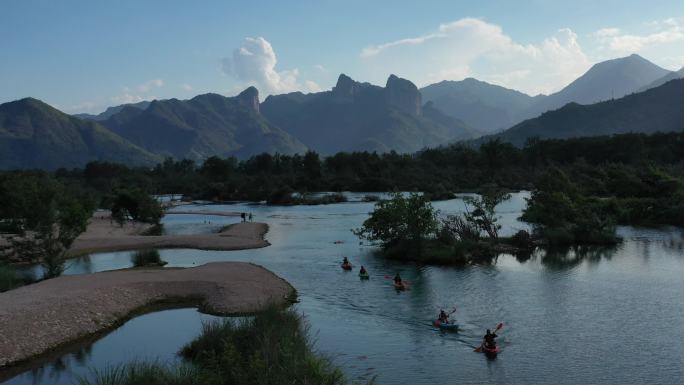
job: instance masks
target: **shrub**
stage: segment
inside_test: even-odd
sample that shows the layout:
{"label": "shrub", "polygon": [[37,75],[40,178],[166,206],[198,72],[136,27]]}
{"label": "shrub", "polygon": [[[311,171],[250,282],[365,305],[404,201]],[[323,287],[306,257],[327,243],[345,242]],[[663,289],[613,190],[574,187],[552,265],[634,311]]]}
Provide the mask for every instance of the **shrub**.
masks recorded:
{"label": "shrub", "polygon": [[0,293],[14,288],[21,285],[22,281],[16,272],[12,267],[6,265],[0,264]]}
{"label": "shrub", "polygon": [[362,239],[381,242],[385,248],[395,245],[403,245],[407,247],[406,251],[420,252],[420,244],[426,239],[433,237],[437,229],[436,213],[429,201],[425,197],[418,194],[411,194],[407,198],[398,193],[394,193],[391,199],[377,202],[374,209],[369,218],[364,221],[361,228],[352,231]]}
{"label": "shrub", "polygon": [[131,261],[135,267],[159,266],[163,266],[167,264],[167,262],[162,260],[158,251],[156,250],[142,250],[135,252],[131,258]]}

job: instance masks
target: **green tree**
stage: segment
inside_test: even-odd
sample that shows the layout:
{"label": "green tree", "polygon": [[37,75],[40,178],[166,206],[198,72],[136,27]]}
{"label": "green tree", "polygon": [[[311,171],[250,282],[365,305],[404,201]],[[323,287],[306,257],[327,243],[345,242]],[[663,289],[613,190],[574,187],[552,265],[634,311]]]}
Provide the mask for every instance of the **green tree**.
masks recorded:
{"label": "green tree", "polygon": [[128,214],[134,220],[151,223],[158,224],[163,216],[163,210],[159,202],[154,198],[140,189],[132,188],[134,189],[125,189],[119,190],[111,200],[111,210],[113,218],[121,225],[125,220]]}
{"label": "green tree", "polygon": [[21,259],[29,262],[40,261],[45,270],[43,278],[52,278],[58,276],[63,272],[66,255],[73,242],[86,228],[88,220],[92,213],[92,206],[88,200],[71,192],[58,182],[45,174],[29,175],[16,175],[20,176],[5,179],[0,187],[1,195],[14,198],[8,209],[3,211],[0,219],[13,223],[14,234],[10,238],[11,246]]}
{"label": "green tree", "polygon": [[399,193],[394,193],[390,199],[377,202],[374,210],[359,229],[352,230],[360,238],[372,241],[380,241],[385,248],[397,245],[404,245],[414,251],[419,251],[423,240],[433,236],[437,228],[436,212],[427,198],[418,194],[411,194],[406,198]]}
{"label": "green tree", "polygon": [[[464,201],[466,205],[466,212],[464,215],[466,221],[472,223],[481,231],[485,232],[491,239],[498,239],[498,232],[501,228],[501,225],[497,223],[498,218],[495,212],[496,206],[510,198],[510,194],[498,189],[489,187],[483,193],[475,197],[465,197]],[[468,210],[468,206],[472,206],[473,210]]]}

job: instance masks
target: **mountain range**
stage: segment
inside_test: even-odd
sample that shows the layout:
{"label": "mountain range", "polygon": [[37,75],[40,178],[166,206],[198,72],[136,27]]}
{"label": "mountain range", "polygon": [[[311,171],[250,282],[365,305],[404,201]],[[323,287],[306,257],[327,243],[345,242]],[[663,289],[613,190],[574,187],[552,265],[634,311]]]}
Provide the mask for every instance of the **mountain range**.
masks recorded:
{"label": "mountain range", "polygon": [[470,78],[460,81],[445,81],[427,86],[421,89],[425,100],[431,101],[445,113],[463,120],[468,125],[488,133],[499,131],[510,127],[526,119],[537,117],[542,113],[560,108],[569,103],[590,104],[617,98],[662,84],[677,77],[678,73],[672,73],[654,64],[638,55],[631,55],[626,57],[610,60],[595,64],[584,74],[561,90],[550,95],[539,95],[532,97],[523,93]]}
{"label": "mountain range", "polygon": [[146,109],[131,106],[127,106],[100,123],[112,131],[133,143],[154,153],[179,159],[185,158],[199,161],[214,155],[223,157],[236,156],[241,158],[264,152],[288,154],[303,153],[308,149],[298,140],[272,124],[259,113],[258,89],[250,87],[235,97],[226,97],[216,94],[204,94],[185,101],[174,99],[152,101]]}
{"label": "mountain range", "polygon": [[476,141],[480,143],[497,138],[521,147],[530,138],[550,138],[559,139],[575,137],[608,135],[626,133],[647,133],[684,131],[684,110],[681,105],[684,98],[684,79],[670,81],[660,86],[638,93],[631,94],[619,99],[614,99],[590,105],[581,105],[577,103],[570,103],[559,109],[543,113],[541,116],[523,122],[501,133],[481,138]]}
{"label": "mountain range", "polygon": [[423,105],[421,94],[415,85],[409,81],[392,75],[388,78],[385,87],[357,82],[342,73],[332,91],[307,94],[298,92],[281,95],[269,96],[261,106],[261,111],[268,120],[301,140],[306,146],[323,154],[331,154],[341,151],[357,151],[361,150],[383,152],[394,150],[398,152],[414,152],[426,147],[436,146],[445,142],[472,138],[479,136],[476,131],[457,119],[443,113],[431,104]]}
{"label": "mountain range", "polygon": [[669,72],[636,55],[597,63],[580,77],[557,93],[533,96],[471,78],[460,81],[444,81],[418,89],[411,81],[390,75],[384,87],[355,81],[342,73],[332,90],[306,94],[299,92],[269,96],[261,103],[257,88],[249,87],[234,98],[209,93],[187,100],[169,99],[114,106],[97,115],[69,116],[35,99],[28,98],[0,105],[0,168],[39,168],[78,167],[91,160],[107,160],[138,165],[151,165],[164,157],[185,158],[200,161],[212,155],[245,158],[262,152],[291,154],[314,150],[324,155],[345,151],[408,152],[491,134],[476,142],[496,137],[521,145],[531,136],[559,138],[627,132],[644,132],[680,130],[681,115],[675,106],[684,70]]}
{"label": "mountain range", "polygon": [[27,98],[0,105],[0,167],[5,169],[26,168],[55,169],[61,167],[79,167],[92,160],[107,160],[132,165],[152,165],[160,161],[161,157],[151,153],[133,144],[94,121],[83,120],[66,114],[38,100],[31,98]]}
{"label": "mountain range", "polygon": [[444,81],[426,86],[420,90],[424,100],[432,102],[435,108],[450,116],[461,120],[471,127],[475,127],[486,133],[498,131],[512,126],[521,112],[528,109],[545,97],[543,94],[533,97],[521,92],[485,82],[472,78],[467,78],[461,81]]}

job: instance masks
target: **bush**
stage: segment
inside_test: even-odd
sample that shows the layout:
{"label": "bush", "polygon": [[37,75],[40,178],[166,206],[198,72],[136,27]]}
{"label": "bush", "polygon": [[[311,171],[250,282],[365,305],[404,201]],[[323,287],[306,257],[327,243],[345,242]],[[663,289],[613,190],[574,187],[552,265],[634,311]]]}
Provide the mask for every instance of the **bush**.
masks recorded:
{"label": "bush", "polygon": [[510,239],[512,245],[518,248],[523,249],[528,249],[534,247],[533,240],[529,232],[525,230],[520,230],[514,234]]}
{"label": "bush", "polygon": [[346,383],[342,372],[331,365],[329,361],[314,354],[308,335],[308,330],[301,317],[291,310],[283,311],[272,307],[252,318],[238,322],[227,320],[205,324],[201,335],[181,349],[180,354],[184,359],[200,368],[204,384],[325,384],[333,385]]}
{"label": "bush", "polygon": [[14,288],[22,285],[22,279],[18,275],[15,270],[11,267],[6,265],[0,264],[0,292],[8,291]]}
{"label": "bush", "polygon": [[131,258],[131,262],[133,263],[134,267],[162,266],[166,265],[168,262],[161,260],[160,253],[156,250],[141,250],[136,252],[135,252]]}
{"label": "bush", "polygon": [[364,221],[361,228],[353,230],[353,233],[363,239],[381,242],[385,248],[398,245],[404,245],[406,252],[421,253],[421,243],[425,240],[434,236],[437,229],[436,213],[429,201],[425,197],[418,194],[411,194],[407,198],[398,193],[394,193],[391,199],[377,202],[374,209],[369,218]]}
{"label": "bush", "polygon": [[81,379],[80,385],[246,385],[250,384],[335,385],[348,384],[342,372],[331,364],[329,360],[315,354],[309,338],[308,329],[301,317],[291,310],[284,311],[272,307],[254,317],[240,321],[225,320],[204,324],[202,334],[183,347],[179,353],[185,363],[177,367],[137,362],[103,372],[94,372],[89,379]]}

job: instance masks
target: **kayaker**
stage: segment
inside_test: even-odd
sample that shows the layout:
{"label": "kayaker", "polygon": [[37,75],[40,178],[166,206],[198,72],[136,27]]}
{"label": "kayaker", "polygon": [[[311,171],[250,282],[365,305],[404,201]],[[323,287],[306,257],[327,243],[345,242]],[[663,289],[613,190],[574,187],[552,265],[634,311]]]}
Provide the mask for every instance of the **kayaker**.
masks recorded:
{"label": "kayaker", "polygon": [[348,258],[346,257],[343,258],[343,263],[341,264],[345,265],[348,265],[349,263]]}
{"label": "kayaker", "polygon": [[448,316],[442,308],[440,311],[439,317],[438,318],[441,323],[449,323]]}
{"label": "kayaker", "polygon": [[496,340],[497,336],[495,333],[491,333],[490,329],[486,329],[486,334],[483,338],[485,346],[489,348],[493,348],[496,347],[496,343],[495,338]]}
{"label": "kayaker", "polygon": [[402,285],[402,279],[399,273],[398,272],[394,278],[394,281],[395,285],[399,286]]}
{"label": "kayaker", "polygon": [[367,273],[367,272],[364,266],[361,266],[359,274],[362,275],[366,275]]}

